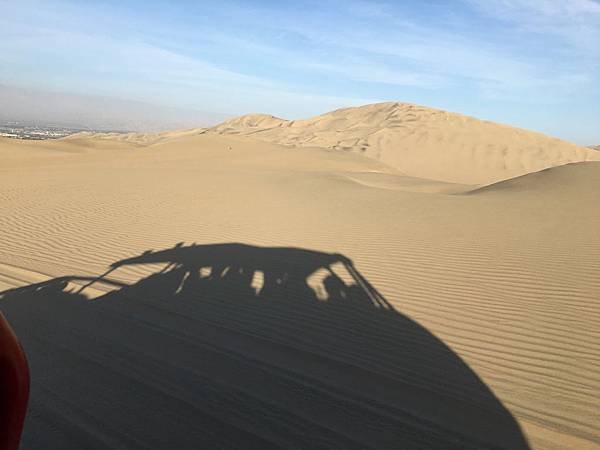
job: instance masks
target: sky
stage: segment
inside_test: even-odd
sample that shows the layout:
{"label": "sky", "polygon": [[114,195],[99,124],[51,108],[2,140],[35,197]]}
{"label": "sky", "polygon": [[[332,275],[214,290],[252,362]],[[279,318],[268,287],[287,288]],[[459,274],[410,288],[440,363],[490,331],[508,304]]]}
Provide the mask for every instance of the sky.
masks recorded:
{"label": "sky", "polygon": [[[291,119],[310,117],[337,108],[384,101],[416,103],[530,129],[584,144],[600,144],[600,0],[411,0],[399,1],[334,0],[192,1],[112,0],[58,1],[0,0],[0,119],[11,115],[39,117],[41,109],[49,117],[71,121],[100,114],[114,126],[143,128],[142,122],[167,125],[222,121],[222,117],[261,112]],[[22,98],[29,97],[26,107],[16,108]],[[122,117],[132,115],[129,123]]]}

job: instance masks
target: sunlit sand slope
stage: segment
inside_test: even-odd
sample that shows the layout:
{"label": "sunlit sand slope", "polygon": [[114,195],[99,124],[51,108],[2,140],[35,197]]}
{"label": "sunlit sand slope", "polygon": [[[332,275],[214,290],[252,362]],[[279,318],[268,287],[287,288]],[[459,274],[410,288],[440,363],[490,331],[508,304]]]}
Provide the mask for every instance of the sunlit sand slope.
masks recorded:
{"label": "sunlit sand slope", "polygon": [[410,176],[467,184],[489,183],[550,167],[587,160],[600,160],[600,155],[592,150],[534,132],[488,122],[457,114],[415,105],[399,103],[381,103],[358,107],[341,109],[305,120],[288,121],[261,114],[253,114],[233,119],[209,130],[216,133],[245,135],[257,139],[286,145],[322,147],[352,151],[383,162]]}
{"label": "sunlit sand slope", "polygon": [[600,444],[597,400],[600,396],[600,162],[564,165],[484,187],[419,180],[359,154],[315,148],[291,148],[244,137],[205,133],[143,144],[90,137],[39,143],[0,140],[0,307],[23,341],[32,369],[32,395],[23,448],[520,448],[597,448]]}

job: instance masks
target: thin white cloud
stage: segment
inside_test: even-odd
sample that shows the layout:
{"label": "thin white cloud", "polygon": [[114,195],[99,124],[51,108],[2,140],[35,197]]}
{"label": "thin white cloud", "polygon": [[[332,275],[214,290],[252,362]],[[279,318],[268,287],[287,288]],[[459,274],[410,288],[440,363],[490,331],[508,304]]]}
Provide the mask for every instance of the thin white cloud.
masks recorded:
{"label": "thin white cloud", "polygon": [[381,65],[371,64],[367,61],[353,60],[348,60],[341,64],[337,64],[305,61],[303,63],[296,60],[290,63],[304,68],[354,80],[372,83],[380,83],[390,85],[418,87],[428,89],[433,89],[445,83],[443,77],[438,76],[423,72],[397,71],[391,70]]}
{"label": "thin white cloud", "polygon": [[[33,91],[20,88],[22,77],[10,75],[9,70],[0,72],[0,82],[10,85],[4,91],[4,95],[27,92],[20,97],[28,99],[19,110],[19,118],[25,117],[24,109],[29,108],[33,117],[54,117],[73,124],[79,107],[85,124],[101,127],[90,117],[104,107],[106,112],[115,115],[114,120],[102,128],[145,129],[156,128],[156,122],[161,120],[170,124],[178,122],[190,125],[197,115],[190,113],[186,119],[184,111],[173,120],[165,111],[165,107],[219,111],[231,115],[246,113],[250,111],[267,112],[290,118],[311,116],[336,108],[375,102],[377,98],[362,98],[314,94],[296,91],[288,85],[222,68],[202,59],[185,55],[137,40],[120,40],[105,36],[91,35],[48,28],[43,28],[37,33],[26,33],[0,44],[0,59],[8,70],[17,65],[20,51],[35,54],[39,50],[49,59],[72,69],[65,73],[50,75],[36,85],[42,90]],[[155,107],[156,121],[150,120],[151,113],[143,115],[136,109],[133,116],[142,118],[125,120],[118,110],[133,111],[131,104],[118,101],[111,96],[138,102],[148,102],[150,110]],[[47,110],[43,116],[33,106],[35,95],[30,92],[39,92],[38,97],[55,99],[54,104],[69,107]],[[104,95],[101,101],[93,100],[94,108],[87,108],[84,94]],[[66,83],[71,94],[63,93]]]}
{"label": "thin white cloud", "polygon": [[590,57],[600,58],[600,2],[592,0],[466,0],[470,4],[476,6],[479,10],[491,17],[504,21],[516,29],[559,38],[564,45],[570,46],[572,51],[579,49],[585,56]]}
{"label": "thin white cloud", "polygon": [[[559,98],[565,99],[579,88],[587,88],[599,77],[592,72],[599,67],[588,53],[560,59],[556,55],[560,48],[539,48],[533,56],[521,47],[530,37],[526,32],[536,32],[543,35],[536,38],[542,43],[544,35],[556,36],[566,41],[578,42],[582,48],[593,42],[600,42],[600,28],[596,17],[597,3],[590,0],[568,0],[563,7],[556,7],[557,1],[534,0],[531,4],[524,0],[467,0],[491,16],[504,14],[504,20],[514,22],[523,15],[529,17],[548,16],[545,20],[535,19],[526,26],[519,22],[524,34],[521,41],[515,41],[508,30],[503,36],[502,31],[474,30],[450,23],[446,28],[409,20],[397,11],[393,14],[384,4],[374,8],[381,21],[370,27],[362,27],[360,21],[351,25],[327,23],[327,16],[321,20],[312,20],[308,14],[290,22],[278,16],[269,21],[272,25],[301,36],[314,46],[331,49],[327,56],[337,52],[339,56],[325,62],[317,61],[307,66],[330,71],[336,66],[344,68],[344,77],[369,82],[377,82],[416,87],[435,88],[472,82],[475,87],[486,87],[480,91],[487,99],[494,90],[496,98],[510,92],[505,98],[518,98],[526,94],[528,98],[543,102],[548,98],[548,87],[552,87],[553,101]],[[366,61],[386,60],[387,65],[375,64],[371,67],[359,62],[344,65],[345,55],[360,55]],[[571,19],[562,18],[566,10]],[[349,6],[350,10],[356,10],[357,6]],[[597,45],[593,52],[600,51]]]}
{"label": "thin white cloud", "polygon": [[537,17],[530,17],[529,20],[537,20],[540,16],[545,17],[550,17],[561,21],[570,20],[574,18],[584,18],[589,19],[589,14],[600,14],[600,3],[593,0],[488,0],[468,0],[484,9],[492,10],[497,13],[501,13],[507,16],[511,16],[515,13],[530,12],[535,12]]}

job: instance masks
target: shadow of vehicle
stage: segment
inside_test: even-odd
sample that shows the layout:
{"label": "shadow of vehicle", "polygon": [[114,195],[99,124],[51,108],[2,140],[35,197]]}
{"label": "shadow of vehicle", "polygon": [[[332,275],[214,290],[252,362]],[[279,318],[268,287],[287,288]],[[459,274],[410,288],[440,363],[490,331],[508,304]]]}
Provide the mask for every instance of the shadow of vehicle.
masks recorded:
{"label": "shadow of vehicle", "polygon": [[[24,448],[180,448],[414,449],[485,448],[528,449],[517,422],[477,375],[449,348],[426,329],[398,311],[365,279],[346,256],[297,248],[262,247],[229,243],[206,245],[178,245],[115,262],[106,273],[97,278],[65,277],[0,293],[0,306],[12,323],[28,355],[32,376],[31,404],[24,433]],[[138,282],[128,285],[112,279],[119,269],[139,266],[147,272]],[[93,300],[86,299],[85,291],[98,282],[111,284],[115,290]],[[71,281],[78,281],[80,289],[68,291]]]}

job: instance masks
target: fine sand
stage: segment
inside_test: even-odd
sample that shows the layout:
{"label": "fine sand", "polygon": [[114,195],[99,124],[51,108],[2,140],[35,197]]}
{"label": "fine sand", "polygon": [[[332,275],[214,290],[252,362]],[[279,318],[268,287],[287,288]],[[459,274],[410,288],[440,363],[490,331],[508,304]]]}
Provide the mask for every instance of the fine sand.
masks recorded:
{"label": "fine sand", "polygon": [[262,114],[252,114],[233,119],[211,129],[211,132],[249,136],[269,142],[297,146],[313,146],[352,151],[383,162],[409,176],[460,183],[475,184],[494,182],[562,164],[591,160],[600,160],[600,155],[592,150],[534,132],[480,120],[462,115],[416,105],[399,103],[381,103],[359,107],[345,108],[305,120],[288,121]]}
{"label": "fine sand", "polygon": [[0,307],[22,341],[32,372],[32,391],[22,448],[49,449],[178,448],[416,449],[437,448],[583,449],[600,447],[600,162],[593,162],[593,151],[533,133],[424,108],[398,104],[383,104],[354,109],[341,110],[307,121],[286,122],[267,116],[236,119],[211,130],[193,130],[152,135],[77,135],[57,141],[0,141]]}

